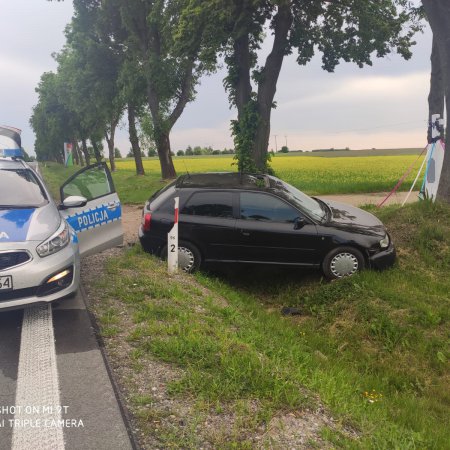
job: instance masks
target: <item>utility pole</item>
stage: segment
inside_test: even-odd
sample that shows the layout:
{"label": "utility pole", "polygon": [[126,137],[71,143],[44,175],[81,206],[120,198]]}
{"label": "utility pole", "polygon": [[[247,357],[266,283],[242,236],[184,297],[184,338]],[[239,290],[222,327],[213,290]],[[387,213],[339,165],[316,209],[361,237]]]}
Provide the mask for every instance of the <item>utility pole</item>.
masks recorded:
{"label": "utility pole", "polygon": [[274,135],[275,141],[275,149],[276,147],[275,153],[277,153],[277,135]]}
{"label": "utility pole", "polygon": [[287,148],[287,135],[285,135],[285,144]]}

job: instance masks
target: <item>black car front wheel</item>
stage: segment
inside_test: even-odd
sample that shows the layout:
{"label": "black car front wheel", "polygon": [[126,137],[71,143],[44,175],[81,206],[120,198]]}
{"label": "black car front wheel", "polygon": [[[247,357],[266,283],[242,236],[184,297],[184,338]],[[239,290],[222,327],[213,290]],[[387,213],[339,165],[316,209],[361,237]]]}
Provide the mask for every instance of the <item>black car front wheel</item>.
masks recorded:
{"label": "black car front wheel", "polygon": [[[191,273],[195,271],[200,267],[201,261],[201,256],[199,251],[196,246],[189,242],[185,241],[179,241],[178,248],[178,267],[182,270],[188,273]],[[165,245],[162,249],[160,255],[162,259],[167,260],[167,246]]]}
{"label": "black car front wheel", "polygon": [[349,247],[338,247],[330,252],[325,258],[322,264],[323,271],[326,277],[331,280],[351,276],[364,269],[365,265],[364,257],[360,251],[355,248]]}

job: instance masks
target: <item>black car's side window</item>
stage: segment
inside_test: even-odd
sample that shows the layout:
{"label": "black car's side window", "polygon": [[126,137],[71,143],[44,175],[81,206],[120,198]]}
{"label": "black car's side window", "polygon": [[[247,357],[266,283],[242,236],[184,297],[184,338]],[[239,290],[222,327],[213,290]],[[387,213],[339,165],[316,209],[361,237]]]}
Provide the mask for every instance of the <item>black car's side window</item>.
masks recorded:
{"label": "black car's side window", "polygon": [[212,192],[198,192],[193,194],[181,211],[182,214],[213,217],[229,218],[233,218],[232,193],[230,192]]}
{"label": "black car's side window", "polygon": [[298,211],[283,201],[271,195],[248,192],[248,193],[240,193],[240,211],[241,219],[248,220],[258,220],[293,223],[300,215]]}

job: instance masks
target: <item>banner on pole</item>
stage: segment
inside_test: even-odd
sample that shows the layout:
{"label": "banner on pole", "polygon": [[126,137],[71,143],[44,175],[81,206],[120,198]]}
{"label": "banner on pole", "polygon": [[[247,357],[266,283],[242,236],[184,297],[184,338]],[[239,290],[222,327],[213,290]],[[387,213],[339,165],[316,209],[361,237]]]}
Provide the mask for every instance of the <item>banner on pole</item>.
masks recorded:
{"label": "banner on pole", "polygon": [[172,228],[168,234],[167,247],[168,254],[167,256],[168,266],[168,270],[169,274],[175,274],[178,270],[178,227],[179,205],[179,197],[175,197],[174,200],[175,203],[174,208],[174,224]]}
{"label": "banner on pole", "polygon": [[424,178],[421,190],[419,196],[422,200],[426,198],[435,201],[439,184],[443,163],[445,150],[443,141],[439,140],[429,144],[426,159],[426,166]]}
{"label": "banner on pole", "polygon": [[73,151],[72,153],[73,148],[72,143],[64,143],[64,148],[65,162],[65,166],[68,167],[73,166]]}

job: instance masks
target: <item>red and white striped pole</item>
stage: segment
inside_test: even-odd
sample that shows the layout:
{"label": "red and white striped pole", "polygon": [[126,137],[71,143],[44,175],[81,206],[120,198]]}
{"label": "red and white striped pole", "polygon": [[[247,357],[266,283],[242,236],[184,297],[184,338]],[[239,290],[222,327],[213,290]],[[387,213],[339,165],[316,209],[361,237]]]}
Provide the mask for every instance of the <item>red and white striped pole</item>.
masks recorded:
{"label": "red and white striped pole", "polygon": [[179,197],[175,197],[174,200],[175,203],[174,208],[174,224],[168,235],[167,245],[168,251],[167,259],[168,263],[168,273],[173,274],[177,272],[178,268],[178,229],[179,207]]}

